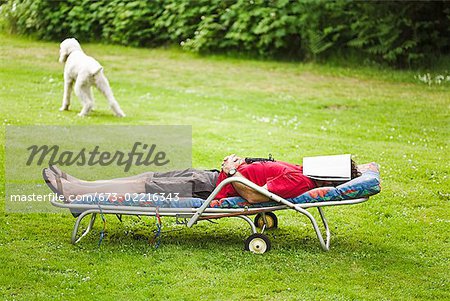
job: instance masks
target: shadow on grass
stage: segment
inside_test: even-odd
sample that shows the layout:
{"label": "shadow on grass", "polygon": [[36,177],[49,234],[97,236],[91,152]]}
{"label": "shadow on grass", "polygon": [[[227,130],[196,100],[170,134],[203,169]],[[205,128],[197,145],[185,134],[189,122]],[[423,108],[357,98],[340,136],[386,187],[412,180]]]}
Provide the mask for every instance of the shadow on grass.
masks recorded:
{"label": "shadow on grass", "polygon": [[84,120],[88,120],[94,118],[101,118],[97,121],[104,120],[121,120],[125,118],[118,117],[114,115],[114,114],[111,110],[103,109],[94,109],[86,116],[78,116],[81,110],[81,106],[80,108],[71,108],[67,110],[60,112],[58,112],[66,117],[71,117],[75,119]]}
{"label": "shadow on grass", "polygon": [[[111,251],[127,246],[130,253],[141,253],[143,249],[156,249],[156,242],[159,241],[161,248],[180,248],[184,250],[194,249],[208,251],[212,250],[223,251],[239,251],[244,249],[244,242],[250,234],[250,229],[245,222],[238,223],[228,220],[219,225],[206,223],[200,223],[191,228],[180,225],[175,226],[163,222],[163,230],[159,238],[155,239],[155,224],[153,219],[136,219],[125,221],[121,223],[117,221],[109,222],[100,249]],[[272,252],[283,254],[290,253],[302,253],[317,256],[334,257],[350,258],[360,260],[371,258],[384,259],[388,257],[393,260],[402,258],[405,251],[400,248],[394,249],[385,245],[377,245],[370,241],[349,232],[332,235],[331,242],[331,250],[327,252],[323,251],[312,227],[308,224],[305,226],[299,223],[298,227],[288,227],[268,230],[264,232],[269,238],[272,245]],[[93,230],[75,247],[97,250],[102,227],[101,223],[97,221]]]}

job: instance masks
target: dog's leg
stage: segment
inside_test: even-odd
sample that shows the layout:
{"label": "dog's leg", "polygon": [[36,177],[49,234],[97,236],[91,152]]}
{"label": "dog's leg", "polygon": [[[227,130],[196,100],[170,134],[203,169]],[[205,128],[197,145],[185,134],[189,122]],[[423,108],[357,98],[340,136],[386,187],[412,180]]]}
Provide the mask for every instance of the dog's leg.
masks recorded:
{"label": "dog's leg", "polygon": [[82,103],[83,107],[81,111],[78,115],[82,117],[86,116],[90,111],[93,107],[93,99],[90,84],[85,80],[87,79],[78,78],[75,84],[75,92],[78,97],[79,97]]}
{"label": "dog's leg", "polygon": [[121,117],[125,117],[125,115],[115,98],[111,89],[109,83],[107,79],[104,75],[102,70],[100,70],[95,76],[95,84],[99,91],[101,91],[104,95],[108,101],[111,108],[116,115],[116,116]]}
{"label": "dog's leg", "polygon": [[62,104],[61,108],[59,110],[61,111],[68,110],[70,105],[72,89],[73,87],[73,80],[70,78],[66,76],[64,78],[64,93],[63,97]]}

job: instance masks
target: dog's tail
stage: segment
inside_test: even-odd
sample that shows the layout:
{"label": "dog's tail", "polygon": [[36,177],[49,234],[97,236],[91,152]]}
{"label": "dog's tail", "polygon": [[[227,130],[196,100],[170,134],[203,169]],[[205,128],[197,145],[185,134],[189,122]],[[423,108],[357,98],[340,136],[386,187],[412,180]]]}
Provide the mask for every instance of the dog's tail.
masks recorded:
{"label": "dog's tail", "polygon": [[103,68],[100,68],[94,75],[96,87],[98,88],[98,90],[102,92],[108,101],[111,108],[117,116],[122,117],[126,116],[125,115],[124,113],[121,109],[113,94],[108,81],[103,72]]}

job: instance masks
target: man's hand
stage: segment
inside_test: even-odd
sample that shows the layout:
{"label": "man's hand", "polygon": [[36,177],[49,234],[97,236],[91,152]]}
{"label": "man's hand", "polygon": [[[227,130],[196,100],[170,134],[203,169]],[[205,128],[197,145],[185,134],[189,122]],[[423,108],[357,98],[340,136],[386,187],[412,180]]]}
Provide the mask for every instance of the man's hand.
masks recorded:
{"label": "man's hand", "polygon": [[[249,187],[244,184],[237,182],[233,182],[232,185],[235,189],[238,194],[249,202],[252,203],[258,203],[265,202],[269,201],[269,198],[261,194]],[[239,157],[234,154],[231,155],[227,156],[223,159],[222,167],[222,171],[228,175],[231,169],[236,169],[246,161]],[[242,173],[237,172],[233,177],[243,177]],[[267,189],[267,185],[264,185],[263,188]]]}
{"label": "man's hand", "polygon": [[234,154],[231,155],[227,156],[226,156],[223,161],[222,166],[222,171],[227,174],[229,173],[231,169],[237,169],[237,167],[241,165],[244,161],[245,160],[239,157]]}

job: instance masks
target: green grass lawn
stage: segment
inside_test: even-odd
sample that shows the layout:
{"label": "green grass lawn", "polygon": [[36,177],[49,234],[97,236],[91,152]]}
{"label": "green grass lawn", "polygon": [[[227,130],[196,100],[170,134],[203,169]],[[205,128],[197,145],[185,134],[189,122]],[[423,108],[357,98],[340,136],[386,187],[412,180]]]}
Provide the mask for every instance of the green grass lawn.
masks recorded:
{"label": "green grass lawn", "polygon": [[[279,212],[279,229],[267,232],[272,242],[272,251],[260,256],[243,251],[243,241],[249,234],[248,225],[239,219],[223,219],[217,224],[202,222],[192,228],[175,227],[173,219],[163,219],[163,230],[183,230],[164,233],[158,250],[149,242],[156,228],[154,218],[125,217],[122,225],[112,216],[108,217],[107,235],[99,248],[100,220],[89,235],[76,246],[69,244],[74,218],[66,214],[18,214],[5,211],[4,184],[1,188],[0,231],[0,298],[8,300],[88,299],[109,300],[164,299],[187,300],[444,300],[450,300],[449,261],[450,250],[449,153],[449,84],[431,87],[415,81],[413,72],[337,67],[309,64],[270,62],[226,58],[218,56],[202,57],[172,49],[140,49],[94,44],[84,45],[85,51],[99,60],[103,65],[116,97],[127,115],[124,119],[115,118],[100,95],[96,94],[97,108],[89,117],[80,118],[76,115],[81,107],[78,100],[74,98],[71,112],[58,112],[62,96],[62,65],[57,63],[59,45],[0,35],[0,108],[1,138],[0,167],[5,165],[5,125],[90,125],[94,124],[157,125],[167,124],[193,125],[193,166],[199,168],[217,168],[225,154],[236,153],[245,156],[266,156],[270,153],[280,160],[301,164],[302,157],[312,155],[351,153],[359,164],[374,161],[381,165],[382,192],[361,205],[325,208],[332,233],[331,250],[323,253],[307,218],[294,212]],[[4,173],[0,180],[5,183]]]}

